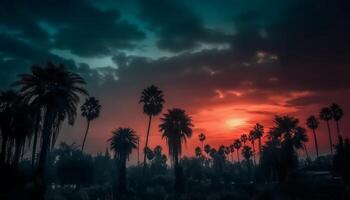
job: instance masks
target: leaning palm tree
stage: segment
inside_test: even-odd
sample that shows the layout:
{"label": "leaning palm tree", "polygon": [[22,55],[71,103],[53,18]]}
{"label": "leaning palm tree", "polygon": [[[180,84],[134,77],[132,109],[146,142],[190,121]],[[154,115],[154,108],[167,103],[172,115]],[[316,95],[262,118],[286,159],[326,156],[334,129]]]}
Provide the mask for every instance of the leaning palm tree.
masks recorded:
{"label": "leaning palm tree", "polygon": [[44,111],[42,132],[41,137],[41,148],[39,162],[39,175],[43,178],[48,153],[50,149],[50,146],[53,147],[58,135],[60,126],[65,119],[68,119],[68,124],[73,125],[76,117],[77,104],[80,102],[79,94],[87,94],[87,91],[82,87],[85,85],[85,81],[77,74],[69,71],[62,65],[56,65],[50,62],[45,66],[36,65],[31,68],[31,73],[20,75],[20,79],[14,84],[20,87],[20,92],[23,96],[23,100],[32,104],[38,105],[38,108]]}
{"label": "leaning palm tree", "polygon": [[234,148],[236,149],[237,155],[238,163],[240,163],[239,152],[240,147],[241,149],[242,144],[240,140],[241,139],[235,139],[233,143]]}
{"label": "leaning palm tree", "polygon": [[199,137],[199,141],[201,142],[202,148],[203,150],[204,146],[204,142],[206,138],[205,134],[204,133],[200,133],[198,137]]}
{"label": "leaning palm tree", "polygon": [[313,115],[308,118],[306,123],[308,128],[310,128],[313,132],[315,147],[317,158],[319,157],[318,145],[316,133],[316,129],[318,128],[319,124],[319,123],[318,119],[314,116]]}
{"label": "leaning palm tree", "polygon": [[118,128],[112,132],[112,136],[108,141],[110,142],[111,148],[114,152],[115,156],[118,166],[118,185],[117,190],[120,192],[125,192],[126,190],[126,174],[127,172],[126,167],[126,163],[129,158],[129,157],[132,152],[132,150],[137,148],[137,143],[138,137],[133,129],[129,128]]}
{"label": "leaning palm tree", "polygon": [[339,125],[339,122],[342,118],[344,114],[344,113],[341,107],[337,104],[333,103],[330,107],[331,111],[332,111],[332,115],[333,119],[336,123],[337,133],[338,138],[340,138],[341,137]]}
{"label": "leaning palm tree", "polygon": [[87,122],[87,125],[83,141],[81,149],[82,153],[83,152],[85,144],[90,125],[90,122],[98,117],[100,113],[101,107],[100,103],[99,105],[99,100],[98,100],[94,97],[90,97],[86,99],[84,103],[81,107],[81,113],[82,117],[86,118]]}
{"label": "leaning palm tree", "polygon": [[331,132],[330,128],[329,121],[333,118],[331,109],[327,107],[325,107],[321,109],[320,114],[320,119],[326,122],[328,131],[329,138],[329,142],[330,146],[331,155],[333,155],[333,148]]}
{"label": "leaning palm tree", "polygon": [[168,110],[168,113],[164,114],[163,118],[161,118],[161,123],[159,126],[160,131],[162,134],[162,138],[165,138],[169,149],[169,154],[174,164],[175,176],[175,189],[179,188],[181,184],[179,175],[180,169],[178,165],[179,163],[179,157],[182,152],[182,143],[187,141],[185,139],[192,137],[192,126],[193,128],[192,120],[185,112],[185,110],[177,108],[172,108],[174,109]]}
{"label": "leaning palm tree", "polygon": [[251,142],[253,149],[253,162],[254,166],[256,165],[255,152],[256,152],[255,149],[255,141],[257,137],[256,134],[255,130],[253,130],[255,129],[251,130],[248,136],[248,140]]}
{"label": "leaning palm tree", "polygon": [[[149,119],[146,138],[145,145],[144,149],[148,148],[148,142],[151,125],[152,117],[156,116],[162,112],[164,102],[164,96],[162,91],[158,89],[158,87],[151,85],[142,91],[142,94],[140,99],[139,102],[143,104],[143,111],[149,118]],[[146,165],[146,154],[144,154],[144,171],[145,173]]]}

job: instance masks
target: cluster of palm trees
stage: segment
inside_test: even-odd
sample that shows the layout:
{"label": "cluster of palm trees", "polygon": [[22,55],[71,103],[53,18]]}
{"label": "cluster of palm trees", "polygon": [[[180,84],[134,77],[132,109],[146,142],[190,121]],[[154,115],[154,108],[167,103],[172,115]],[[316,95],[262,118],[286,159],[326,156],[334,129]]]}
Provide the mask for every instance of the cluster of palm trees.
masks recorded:
{"label": "cluster of palm trees", "polygon": [[[12,90],[1,92],[0,97],[0,130],[2,139],[0,157],[0,165],[8,164],[16,166],[25,150],[26,142],[32,150],[31,160],[33,166],[37,166],[39,176],[43,179],[44,177],[48,154],[54,147],[62,124],[66,119],[70,125],[73,125],[77,115],[77,107],[79,103],[81,95],[89,95],[85,88],[85,81],[77,74],[69,71],[62,65],[56,65],[49,61],[45,66],[35,65],[31,68],[31,73],[20,75],[18,80],[13,85],[19,89],[16,91]],[[83,150],[90,121],[98,117],[101,107],[98,101],[93,97],[89,97],[81,108],[82,116],[86,118],[88,123],[82,147]],[[40,148],[37,147],[40,140]]]}
{"label": "cluster of palm trees", "polygon": [[[80,97],[88,94],[84,87],[86,82],[77,74],[69,71],[62,65],[56,65],[50,62],[44,66],[36,65],[31,68],[31,73],[20,75],[19,80],[14,83],[18,91],[11,90],[0,93],[0,126],[1,140],[0,165],[8,164],[16,167],[25,151],[26,144],[32,148],[31,160],[33,166],[37,166],[39,176],[44,179],[48,153],[54,148],[62,124],[66,119],[69,124],[73,125],[77,115],[77,107],[80,101]],[[205,151],[207,157],[213,157],[218,154],[225,156],[231,155],[232,163],[234,152],[237,152],[237,160],[240,164],[240,151],[247,162],[251,160],[256,167],[256,141],[258,145],[259,163],[265,164],[272,173],[287,174],[289,168],[293,165],[295,158],[295,152],[299,149],[303,149],[307,152],[305,144],[308,140],[305,129],[299,126],[299,120],[289,116],[275,116],[274,121],[275,126],[271,128],[266,136],[266,143],[262,146],[262,138],[265,134],[264,127],[257,122],[248,134],[243,134],[227,146],[220,146],[217,151],[208,144],[204,145],[206,137],[202,132],[198,137],[202,147],[196,147],[195,152],[197,157],[203,156]],[[193,126],[191,117],[182,109],[178,108],[168,109],[160,119],[159,130],[169,149],[169,154],[175,170],[175,185],[181,184],[178,179],[180,175],[179,157],[182,153],[182,144],[192,136],[192,130]],[[112,136],[109,140],[111,149],[113,150],[119,171],[118,176],[118,190],[126,191],[126,163],[133,149],[139,148],[140,138],[132,128],[124,128],[120,127],[112,132]],[[165,101],[163,91],[152,85],[142,91],[139,103],[143,105],[143,113],[148,116],[148,124],[145,141],[143,165],[143,173],[147,168],[147,156],[150,160],[152,150],[148,147],[152,119],[162,113]],[[333,104],[320,110],[319,118],[327,123],[331,154],[333,154],[333,149],[330,120],[335,120],[337,136],[341,138],[339,123],[344,114],[340,106]],[[91,121],[99,117],[101,109],[99,101],[94,97],[88,97],[80,108],[82,117],[86,119],[87,125],[81,147],[83,153]],[[316,130],[319,126],[319,121],[316,116],[311,116],[306,121],[307,127],[313,131],[316,153],[319,156]],[[40,148],[37,147],[40,140]],[[278,169],[283,167],[285,171]],[[250,146],[246,143],[250,142]]]}
{"label": "cluster of palm trees", "polygon": [[339,124],[344,114],[344,113],[341,107],[337,104],[333,103],[329,107],[325,107],[321,109],[319,115],[319,119],[315,116],[313,115],[307,118],[306,123],[307,127],[312,130],[314,138],[315,148],[316,154],[318,158],[319,156],[319,151],[316,131],[320,124],[319,120],[320,119],[321,120],[326,122],[328,132],[330,151],[331,155],[333,155],[333,146],[332,135],[330,125],[330,121],[332,120],[335,122],[336,126],[336,131],[338,139],[342,138],[341,137],[340,129]]}
{"label": "cluster of palm trees", "polygon": [[[187,141],[185,140],[192,136],[192,128],[193,126],[191,117],[186,114],[185,110],[178,108],[174,108],[168,110],[163,116],[159,125],[159,130],[166,141],[171,159],[174,164],[175,174],[175,186],[177,181],[179,165],[179,157],[182,153],[182,144]],[[115,153],[117,161],[119,164],[119,172],[122,176],[119,179],[119,184],[123,184],[117,188],[123,191],[126,185],[125,173],[126,173],[125,169],[126,161],[130,154],[132,149],[138,148],[139,138],[131,128],[119,128],[113,132],[112,138],[110,138],[111,148]],[[145,173],[147,162],[147,157],[150,157],[151,152],[152,152],[148,146],[152,118],[162,113],[164,101],[165,103],[163,92],[158,87],[151,85],[142,91],[141,97],[139,102],[143,104],[143,112],[149,117],[144,150],[144,157],[143,168]]]}

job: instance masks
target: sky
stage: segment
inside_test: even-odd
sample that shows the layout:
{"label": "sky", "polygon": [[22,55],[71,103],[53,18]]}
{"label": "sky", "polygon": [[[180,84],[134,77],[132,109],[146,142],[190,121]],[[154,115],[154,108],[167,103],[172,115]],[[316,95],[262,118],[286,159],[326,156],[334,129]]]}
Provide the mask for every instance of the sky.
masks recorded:
{"label": "sky", "polygon": [[[86,86],[90,95],[98,98],[102,106],[101,116],[92,122],[86,145],[87,152],[91,153],[104,152],[112,130],[119,127],[132,127],[141,137],[142,145],[145,140],[147,117],[142,112],[142,106],[138,103],[142,89],[152,84],[157,85],[164,92],[166,104],[163,112],[175,107],[182,108],[192,117],[195,126],[193,135],[184,146],[185,155],[194,155],[194,147],[199,145],[198,134],[202,132],[208,136],[206,142],[217,148],[221,144],[228,145],[243,133],[248,133],[254,124],[258,122],[264,125],[266,132],[273,126],[272,120],[275,115],[290,115],[300,119],[300,125],[305,127],[305,119],[312,114],[318,116],[319,109],[334,102],[343,106],[345,115],[341,122],[342,134],[349,137],[350,85],[349,75],[350,41],[349,13],[346,9],[349,4],[346,0],[291,1],[285,0],[216,0],[98,0],[39,0],[35,1],[17,0],[1,0],[0,5],[0,90],[9,90],[19,74],[28,73],[33,64],[44,64],[50,60],[56,63],[61,63],[71,70],[81,75],[87,82]],[[86,121],[78,116],[74,126],[63,125],[59,140],[78,144],[82,142]],[[329,148],[325,123],[321,123],[317,133],[320,142],[321,154],[329,153]],[[159,116],[153,122],[150,137],[150,147],[160,144],[166,148],[158,130]],[[310,141],[307,146],[311,154],[315,152],[310,134]],[[333,122],[330,127],[335,130]]]}

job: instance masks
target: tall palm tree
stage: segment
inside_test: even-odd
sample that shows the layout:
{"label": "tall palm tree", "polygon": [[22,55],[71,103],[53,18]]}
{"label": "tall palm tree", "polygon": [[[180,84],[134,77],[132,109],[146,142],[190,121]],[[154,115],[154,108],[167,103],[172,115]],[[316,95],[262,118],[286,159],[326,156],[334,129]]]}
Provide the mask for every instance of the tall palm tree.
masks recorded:
{"label": "tall palm tree", "polygon": [[[141,97],[139,101],[139,103],[143,103],[143,111],[149,118],[149,119],[146,138],[145,145],[145,150],[148,146],[149,134],[150,132],[152,117],[156,116],[162,112],[164,101],[165,103],[163,92],[157,87],[153,85],[151,85],[142,91]],[[146,160],[146,154],[144,154],[144,173],[147,165]]]}
{"label": "tall palm tree", "polygon": [[58,135],[60,126],[63,121],[68,118],[68,124],[73,125],[76,117],[76,113],[77,105],[80,99],[78,94],[87,94],[87,91],[82,87],[85,85],[85,81],[77,74],[69,71],[62,65],[56,65],[50,62],[45,66],[36,65],[31,68],[31,73],[20,75],[20,79],[14,84],[20,87],[20,92],[22,95],[24,100],[32,104],[39,105],[40,109],[44,110],[42,134],[40,135],[42,140],[39,162],[39,173],[43,179],[43,177],[48,153],[51,145],[53,147]]}
{"label": "tall palm tree", "polygon": [[264,129],[263,125],[262,125],[258,123],[253,127],[254,134],[256,139],[258,139],[259,155],[261,155],[262,148],[261,145],[261,138],[262,138],[264,133]]}
{"label": "tall palm tree", "polygon": [[309,117],[306,122],[308,128],[310,128],[313,132],[315,147],[317,158],[319,157],[318,145],[316,133],[316,131],[317,127],[318,129],[319,123],[318,119],[314,116],[313,115]]}
{"label": "tall palm tree", "polygon": [[117,163],[119,173],[118,174],[118,186],[117,188],[119,192],[125,192],[126,190],[126,186],[127,182],[126,177],[127,170],[126,169],[126,163],[129,158],[129,157],[132,152],[132,150],[137,148],[137,143],[138,137],[133,129],[129,128],[122,128],[120,127],[112,132],[112,137],[108,140],[110,143],[111,148],[114,152]]}
{"label": "tall palm tree", "polygon": [[100,103],[99,105],[99,100],[98,100],[94,97],[88,97],[85,101],[83,105],[81,107],[81,113],[82,117],[86,118],[87,122],[87,125],[81,150],[83,152],[84,147],[90,125],[90,122],[98,117],[100,113],[101,107]]}
{"label": "tall palm tree", "polygon": [[204,142],[206,138],[205,134],[204,133],[200,133],[198,137],[199,137],[199,141],[200,141],[202,145],[202,150],[204,147]]}
{"label": "tall palm tree", "polygon": [[244,147],[245,145],[248,140],[248,136],[246,134],[242,134],[240,138],[240,139],[243,144]]}
{"label": "tall palm tree", "polygon": [[241,139],[235,139],[233,143],[234,148],[236,149],[237,155],[238,163],[240,163],[239,154],[239,149],[241,148],[242,144],[240,140]]}
{"label": "tall palm tree", "polygon": [[175,181],[175,189],[179,188],[181,184],[179,175],[180,169],[178,165],[179,163],[179,157],[182,152],[182,143],[187,141],[185,139],[192,137],[192,126],[193,128],[192,120],[185,112],[185,110],[177,108],[172,108],[174,109],[168,110],[168,113],[164,114],[163,118],[161,118],[161,123],[159,126],[160,131],[162,134],[162,138],[165,138],[169,149],[169,154],[174,163]]}
{"label": "tall palm tree", "polygon": [[256,152],[255,149],[255,141],[257,137],[256,134],[255,130],[254,129],[250,131],[248,136],[248,140],[251,142],[253,149],[253,160],[254,166],[256,165],[255,152]]}
{"label": "tall palm tree", "polygon": [[320,114],[320,119],[326,122],[328,131],[329,138],[329,142],[330,146],[331,155],[333,155],[333,148],[331,132],[329,122],[333,117],[332,114],[332,110],[330,108],[326,107],[325,107],[321,109]]}
{"label": "tall palm tree", "polygon": [[342,118],[344,114],[344,113],[341,107],[337,104],[333,103],[330,107],[331,111],[332,111],[332,115],[333,119],[336,123],[337,133],[338,138],[340,138],[341,137],[339,125],[339,122]]}

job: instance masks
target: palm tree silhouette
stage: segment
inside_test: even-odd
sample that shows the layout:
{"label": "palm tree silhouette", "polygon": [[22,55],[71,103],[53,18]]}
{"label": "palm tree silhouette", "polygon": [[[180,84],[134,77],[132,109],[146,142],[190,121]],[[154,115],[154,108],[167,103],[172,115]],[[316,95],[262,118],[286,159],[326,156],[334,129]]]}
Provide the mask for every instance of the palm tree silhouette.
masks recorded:
{"label": "palm tree silhouette", "polygon": [[90,125],[90,122],[98,117],[100,113],[101,107],[100,103],[99,105],[99,100],[98,100],[94,97],[88,97],[85,101],[83,105],[81,107],[81,113],[82,117],[86,118],[87,122],[87,125],[83,141],[81,149],[82,153],[83,152],[85,144]]}
{"label": "palm tree silhouette", "polygon": [[179,165],[179,157],[182,152],[182,143],[187,141],[185,139],[192,137],[192,126],[193,128],[192,120],[185,112],[185,110],[177,108],[172,108],[174,109],[168,110],[168,113],[164,114],[163,118],[161,118],[161,123],[159,126],[160,131],[162,134],[162,138],[165,138],[169,149],[169,154],[174,163],[175,181],[175,189],[179,188],[181,184],[179,174],[180,170]]}
{"label": "palm tree silhouette", "polygon": [[320,119],[326,122],[328,131],[329,138],[329,142],[330,146],[331,155],[333,155],[333,148],[331,132],[330,128],[329,121],[333,118],[331,109],[327,107],[325,107],[321,109],[320,114]]}
{"label": "palm tree silhouette", "polygon": [[198,137],[199,137],[199,141],[201,142],[202,146],[203,149],[204,147],[204,142],[206,138],[206,136],[202,133],[200,133]]}
{"label": "palm tree silhouette", "polygon": [[301,127],[297,127],[295,131],[293,139],[293,143],[296,148],[300,148],[304,149],[305,153],[306,153],[306,157],[309,158],[309,156],[307,148],[305,144],[307,141],[308,143],[308,138],[306,132],[306,130],[305,129]]}
{"label": "palm tree silhouette", "polygon": [[314,116],[313,115],[309,117],[306,122],[307,125],[313,132],[315,147],[317,158],[319,157],[318,142],[317,143],[316,129],[318,128],[319,124],[319,123],[318,119]]}
{"label": "palm tree silhouette", "polygon": [[196,147],[195,150],[195,156],[199,158],[200,157],[202,156],[202,151],[200,147]]}
{"label": "palm tree silhouette", "polygon": [[245,145],[244,147],[243,145],[242,154],[243,156],[247,162],[248,163],[249,163],[251,158],[253,154],[251,147]]}
{"label": "palm tree silhouette", "polygon": [[256,134],[255,129],[254,129],[250,131],[248,136],[248,140],[251,142],[253,149],[253,158],[254,166],[256,165],[255,152],[256,152],[255,149],[255,141],[257,137]]}
{"label": "palm tree silhouette", "polygon": [[344,113],[341,107],[337,104],[333,103],[330,107],[331,111],[332,111],[332,115],[333,119],[336,123],[337,135],[339,139],[341,137],[339,125],[339,121],[341,120],[344,114]]}
{"label": "palm tree silhouette", "polygon": [[232,164],[234,159],[233,158],[233,154],[235,150],[235,148],[233,144],[230,144],[229,148],[230,150],[231,156],[231,160]]}
{"label": "palm tree silhouette", "polygon": [[240,138],[240,139],[244,146],[245,146],[246,143],[248,139],[248,136],[246,134],[242,134]]}
{"label": "palm tree silhouette", "polygon": [[210,152],[211,148],[212,147],[208,144],[207,143],[204,147],[204,150],[207,155],[208,156]]}
{"label": "palm tree silhouette", "polygon": [[[148,126],[145,144],[145,150],[148,146],[148,141],[152,118],[154,116],[156,116],[162,112],[164,102],[164,96],[162,91],[158,89],[158,87],[151,85],[142,91],[141,97],[139,103],[143,103],[143,111],[149,118]],[[146,159],[146,154],[144,154],[144,172],[145,174],[146,164],[147,166]]]}
{"label": "palm tree silhouette", "polygon": [[129,158],[129,157],[132,152],[132,150],[137,148],[137,143],[138,137],[133,129],[129,128],[118,128],[112,132],[112,137],[108,140],[110,143],[111,148],[114,152],[117,163],[119,173],[118,174],[118,186],[117,188],[119,192],[125,192],[126,190],[126,174],[127,172],[126,167],[126,163]]}
{"label": "palm tree silhouette", "polygon": [[237,155],[238,163],[240,163],[239,154],[239,149],[241,148],[242,144],[240,140],[241,139],[235,139],[233,143],[234,148],[236,149]]}
{"label": "palm tree silhouette", "polygon": [[43,121],[42,140],[39,162],[39,174],[43,179],[47,157],[50,147],[53,147],[57,138],[59,132],[59,128],[62,122],[67,118],[70,125],[73,125],[76,117],[76,108],[80,98],[78,94],[87,94],[86,90],[82,87],[85,85],[85,81],[77,74],[67,71],[63,65],[56,65],[50,62],[45,66],[34,65],[31,69],[31,74],[26,74],[20,75],[20,79],[14,84],[20,86],[20,92],[23,96],[23,100],[34,104],[44,111]]}
{"label": "palm tree silhouette", "polygon": [[263,125],[262,125],[258,123],[254,126],[253,130],[254,132],[254,134],[256,139],[258,139],[259,155],[261,155],[262,148],[261,147],[261,138],[262,138],[264,133],[264,129]]}

